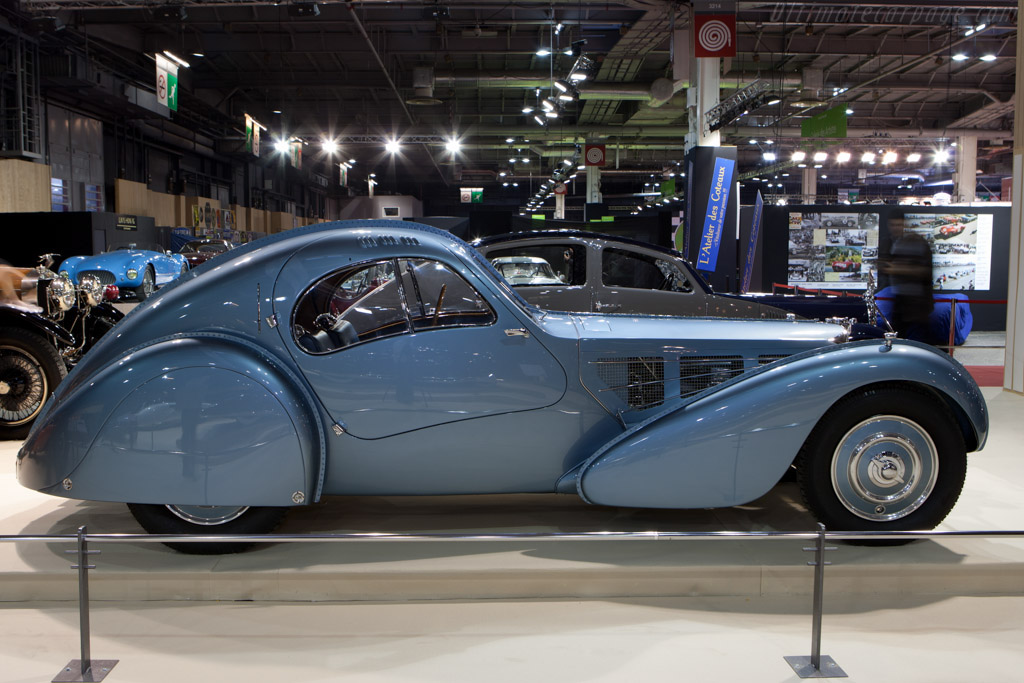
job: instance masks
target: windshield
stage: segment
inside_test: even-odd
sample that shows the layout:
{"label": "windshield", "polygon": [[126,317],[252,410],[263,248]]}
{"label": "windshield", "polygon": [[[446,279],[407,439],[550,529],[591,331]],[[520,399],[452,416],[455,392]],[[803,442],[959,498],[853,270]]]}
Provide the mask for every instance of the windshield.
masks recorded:
{"label": "windshield", "polygon": [[105,251],[105,253],[120,251],[136,251],[143,250],[154,251],[162,253],[163,249],[161,246],[153,243],[133,242],[131,243],[126,243],[109,245]]}
{"label": "windshield", "polygon": [[191,241],[184,245],[181,249],[180,253],[220,253],[228,250],[228,246],[222,242]]}

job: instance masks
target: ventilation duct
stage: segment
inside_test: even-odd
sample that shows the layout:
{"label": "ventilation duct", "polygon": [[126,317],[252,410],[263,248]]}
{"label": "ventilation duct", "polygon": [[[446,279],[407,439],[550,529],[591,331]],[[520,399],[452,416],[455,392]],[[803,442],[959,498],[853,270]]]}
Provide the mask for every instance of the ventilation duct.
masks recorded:
{"label": "ventilation duct", "polygon": [[441,100],[435,97],[433,93],[434,79],[434,72],[432,67],[415,67],[413,70],[413,85],[414,93],[412,97],[406,99],[406,103],[410,105],[425,106],[441,104]]}

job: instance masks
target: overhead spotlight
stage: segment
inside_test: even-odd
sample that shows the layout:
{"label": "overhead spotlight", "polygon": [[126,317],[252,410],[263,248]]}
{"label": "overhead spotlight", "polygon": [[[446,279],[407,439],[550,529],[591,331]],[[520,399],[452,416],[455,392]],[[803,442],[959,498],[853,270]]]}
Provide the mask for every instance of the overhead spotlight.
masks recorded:
{"label": "overhead spotlight", "polygon": [[514,138],[510,137],[508,138],[506,138],[505,142],[510,144],[513,143],[514,143]]}
{"label": "overhead spotlight", "polygon": [[820,163],[826,161],[829,155],[825,152],[815,152],[813,156],[813,161]]}
{"label": "overhead spotlight", "polygon": [[845,112],[847,116],[855,114],[854,113],[854,110],[851,108],[846,108]]}
{"label": "overhead spotlight", "polygon": [[595,62],[585,55],[580,55],[570,71],[569,76],[569,80],[573,82],[579,82],[587,79],[590,72],[595,68]]}
{"label": "overhead spotlight", "polygon": [[337,142],[333,140],[326,139],[321,142],[321,147],[324,152],[329,155],[333,155],[337,152],[338,148]]}
{"label": "overhead spotlight", "polygon": [[963,53],[958,53],[952,56],[952,60],[959,62],[966,61],[969,56]]}
{"label": "overhead spotlight", "polygon": [[781,99],[777,97],[775,97],[770,99],[765,103],[768,105],[775,105],[780,103]]}
{"label": "overhead spotlight", "polygon": [[587,43],[586,39],[580,39],[571,43],[570,50],[570,54],[578,57],[582,56],[583,46]]}
{"label": "overhead spotlight", "polygon": [[163,54],[165,56],[178,65],[185,68],[189,68],[191,66],[188,62],[172,53],[164,49]]}
{"label": "overhead spotlight", "polygon": [[767,151],[763,153],[763,160],[770,162],[774,162],[777,157],[774,152]]}
{"label": "overhead spotlight", "polygon": [[385,148],[388,153],[393,155],[398,153],[400,151],[401,147],[400,143],[397,140],[391,139],[386,142]]}
{"label": "overhead spotlight", "polygon": [[569,102],[576,101],[578,97],[578,93],[573,91],[571,92],[566,92],[558,94],[558,101]]}
{"label": "overhead spotlight", "polygon": [[454,138],[447,140],[445,146],[447,151],[451,153],[456,154],[461,150],[461,143],[457,139]]}
{"label": "overhead spotlight", "polygon": [[521,163],[529,163],[529,158],[523,157],[525,158],[521,158]]}
{"label": "overhead spotlight", "polygon": [[554,118],[558,118],[559,114],[560,113],[556,110],[548,110],[550,111],[545,111],[545,115],[546,117],[554,119]]}
{"label": "overhead spotlight", "polygon": [[862,154],[861,161],[867,163],[874,163],[875,157],[875,153],[867,151]]}
{"label": "overhead spotlight", "polygon": [[560,79],[553,82],[554,87],[563,93],[569,92],[574,88],[567,81]]}
{"label": "overhead spotlight", "polygon": [[992,54],[988,54],[981,56],[979,59],[984,62],[991,62],[996,60],[996,55]]}
{"label": "overhead spotlight", "polygon": [[318,4],[315,2],[296,2],[288,6],[288,16],[299,18],[306,17],[314,17],[320,15],[320,10]]}
{"label": "overhead spotlight", "polygon": [[545,57],[545,56],[549,56],[551,53],[550,49],[544,48],[540,48],[535,52],[536,56]]}
{"label": "overhead spotlight", "polygon": [[935,159],[936,163],[944,163],[948,162],[949,158],[949,153],[946,149],[942,149],[935,152]]}
{"label": "overhead spotlight", "polygon": [[541,104],[542,108],[546,111],[553,111],[556,107],[555,103],[551,99],[546,98],[541,100]]}
{"label": "overhead spotlight", "polygon": [[[533,117],[536,122],[540,125],[545,125],[546,121],[544,117],[543,117],[539,114],[535,114]],[[509,161],[516,161],[513,159]]]}
{"label": "overhead spotlight", "polygon": [[893,151],[885,152],[882,158],[882,164],[888,164],[895,163],[897,159],[897,153]]}
{"label": "overhead spotlight", "polygon": [[806,152],[798,150],[793,152],[791,157],[792,161],[798,162],[803,161],[806,157]]}
{"label": "overhead spotlight", "polygon": [[564,28],[564,24],[560,22],[558,23],[557,23],[554,29],[554,33],[557,35],[561,33],[561,32]]}
{"label": "overhead spotlight", "polygon": [[850,161],[852,156],[850,152],[844,151],[839,151],[836,156],[836,161],[839,163],[845,163]]}
{"label": "overhead spotlight", "polygon": [[274,141],[274,149],[279,153],[283,154],[289,152],[289,142],[283,139],[279,139]]}
{"label": "overhead spotlight", "polygon": [[166,21],[170,22],[177,21],[184,21],[187,17],[187,11],[183,5],[166,5],[153,8],[153,18],[159,21]]}
{"label": "overhead spotlight", "polygon": [[533,113],[534,109],[534,108],[529,106],[525,106],[522,110],[522,113],[527,114]]}
{"label": "overhead spotlight", "polygon": [[907,160],[908,163],[916,163],[920,161],[922,156],[920,153],[908,153]]}

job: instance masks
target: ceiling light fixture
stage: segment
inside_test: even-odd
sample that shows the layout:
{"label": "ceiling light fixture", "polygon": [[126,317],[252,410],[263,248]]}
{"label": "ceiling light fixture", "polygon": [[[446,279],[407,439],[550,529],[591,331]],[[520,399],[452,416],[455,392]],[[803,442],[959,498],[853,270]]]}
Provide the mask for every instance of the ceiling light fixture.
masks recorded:
{"label": "ceiling light fixture", "polygon": [[920,161],[922,154],[914,152],[907,155],[907,163],[916,163]]}
{"label": "ceiling light fixture", "polygon": [[968,55],[962,53],[958,53],[952,56],[952,60],[958,62],[965,61],[968,59]]}
{"label": "ceiling light fixture", "polygon": [[996,55],[992,54],[988,54],[981,56],[979,59],[984,62],[991,62],[996,60]]}
{"label": "ceiling light fixture", "polygon": [[163,53],[166,57],[170,59],[182,67],[189,68],[190,64],[181,58],[166,50],[164,50]]}
{"label": "ceiling light fixture", "polygon": [[386,142],[385,148],[387,152],[393,155],[398,153],[401,148],[400,144],[397,140],[391,139]]}
{"label": "ceiling light fixture", "polygon": [[798,162],[803,161],[806,157],[806,152],[798,150],[792,153],[791,160]]}
{"label": "ceiling light fixture", "polygon": [[820,151],[822,152],[815,152],[812,159],[816,162],[823,162],[827,160],[828,156],[827,152]]}
{"label": "ceiling light fixture", "polygon": [[893,151],[885,152],[882,158],[882,164],[888,164],[895,163],[897,159],[897,153]]}
{"label": "ceiling light fixture", "polygon": [[851,153],[846,151],[839,151],[836,156],[836,161],[839,163],[845,163],[851,160]]}
{"label": "ceiling light fixture", "polygon": [[875,157],[875,153],[867,151],[862,154],[861,161],[868,163],[874,163]]}

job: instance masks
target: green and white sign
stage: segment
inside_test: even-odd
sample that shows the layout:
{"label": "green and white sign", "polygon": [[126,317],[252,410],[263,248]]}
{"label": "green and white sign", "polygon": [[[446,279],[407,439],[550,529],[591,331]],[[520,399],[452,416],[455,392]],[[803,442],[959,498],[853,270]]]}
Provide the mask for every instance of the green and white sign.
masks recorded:
{"label": "green and white sign", "polygon": [[158,102],[166,106],[173,111],[177,111],[178,89],[178,65],[161,55],[156,55],[156,89]]}
{"label": "green and white sign", "polygon": [[803,121],[801,125],[801,138],[847,138],[847,117],[844,105],[832,109]]}

